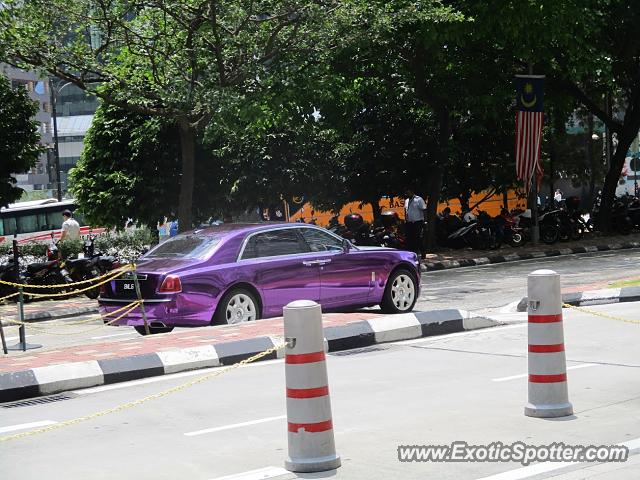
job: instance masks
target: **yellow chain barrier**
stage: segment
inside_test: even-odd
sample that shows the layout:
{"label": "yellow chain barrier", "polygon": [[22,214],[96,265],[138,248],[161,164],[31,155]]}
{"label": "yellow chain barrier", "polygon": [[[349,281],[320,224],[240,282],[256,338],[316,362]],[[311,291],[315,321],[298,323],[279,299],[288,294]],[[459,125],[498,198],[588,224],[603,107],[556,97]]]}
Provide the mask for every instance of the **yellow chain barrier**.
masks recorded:
{"label": "yellow chain barrier", "polygon": [[[78,335],[92,332],[98,330],[107,325],[111,325],[127,315],[144,302],[137,300],[117,310],[104,315],[105,316],[109,316],[120,312],[126,309],[123,313],[116,318],[93,328],[86,330],[74,332],[67,332],[59,333],[51,331],[48,327],[52,324],[43,325],[17,321],[19,320],[7,320],[7,322],[17,325],[23,325],[39,334],[59,336]],[[96,317],[94,317],[88,320],[79,322],[57,323],[53,325],[55,327],[80,325],[95,321]]]}
{"label": "yellow chain barrier", "polygon": [[[24,292],[23,294],[30,297],[37,298],[59,297],[63,297],[74,296],[94,289],[113,280],[125,272],[123,271],[119,271],[111,276],[99,282],[95,281],[99,278],[97,277],[89,281],[94,282],[88,287],[82,289],[72,290],[64,292],[58,293],[49,293],[41,294],[29,292]],[[38,285],[37,288],[52,288],[55,286],[46,286]],[[105,278],[107,275],[100,277],[101,278]],[[82,282],[87,283],[87,280]],[[72,285],[71,283],[66,285]]]}
{"label": "yellow chain barrier", "polygon": [[158,399],[183,390],[224,374],[245,365],[260,359],[285,347],[286,342],[268,349],[230,366],[202,376],[188,382],[148,396],[88,415],[58,423],[45,427],[7,436],[0,437],[0,442],[5,442],[19,439],[51,431],[115,413],[137,406],[152,400]]}
{"label": "yellow chain barrier", "polygon": [[116,277],[121,274],[136,269],[132,263],[107,272],[104,275],[80,281],[61,284],[40,285],[24,284],[0,280],[0,284],[11,286],[17,288],[22,287],[25,289],[37,289],[60,288],[67,288],[71,286],[86,284],[112,276]]}
{"label": "yellow chain barrier", "polygon": [[613,320],[620,321],[627,323],[636,324],[640,324],[640,320],[631,320],[606,314],[593,310],[587,308],[574,306],[569,304],[563,303],[563,307],[568,308],[575,310],[584,312],[596,316]]}
{"label": "yellow chain barrier", "polygon": [[15,296],[19,295],[19,292],[14,292],[16,293],[13,293],[4,297],[2,297],[0,298],[0,302],[4,301],[5,300],[9,299]]}

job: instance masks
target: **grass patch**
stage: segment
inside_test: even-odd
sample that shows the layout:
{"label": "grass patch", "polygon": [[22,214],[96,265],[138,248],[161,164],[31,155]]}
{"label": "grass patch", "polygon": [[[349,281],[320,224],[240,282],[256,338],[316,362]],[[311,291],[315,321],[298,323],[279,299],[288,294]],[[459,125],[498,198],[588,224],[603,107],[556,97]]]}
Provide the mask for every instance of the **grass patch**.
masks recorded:
{"label": "grass patch", "polygon": [[610,285],[611,288],[620,288],[625,287],[640,286],[640,278],[637,279],[625,280],[615,282]]}

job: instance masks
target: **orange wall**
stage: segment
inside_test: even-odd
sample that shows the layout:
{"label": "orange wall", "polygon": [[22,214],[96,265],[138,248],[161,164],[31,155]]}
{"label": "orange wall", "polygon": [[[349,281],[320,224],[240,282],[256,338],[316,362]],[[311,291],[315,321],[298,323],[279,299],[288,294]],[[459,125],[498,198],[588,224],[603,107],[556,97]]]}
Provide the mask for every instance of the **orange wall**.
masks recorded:
{"label": "orange wall", "polygon": [[[318,225],[326,226],[333,215],[331,212],[314,210],[310,203],[305,203],[302,209],[291,217],[290,221],[294,222],[303,217],[305,222],[309,222],[311,218],[315,218]],[[339,217],[340,223],[343,223],[344,216],[351,213],[360,213],[366,221],[371,222],[373,219],[373,212],[370,204],[365,204],[360,208],[360,202],[351,202],[343,207],[340,212]],[[502,194],[492,196],[477,207],[474,211],[481,210],[486,212],[492,216],[495,216],[499,214],[503,204],[503,198]],[[404,199],[397,197],[385,198],[380,200],[380,204],[382,211],[389,210],[394,210],[404,219]],[[514,190],[510,190],[508,194],[508,204],[510,210],[517,207],[522,208],[526,208],[526,201],[517,197],[518,192]],[[443,202],[438,205],[438,212],[442,211],[445,207],[449,206],[453,214],[461,212],[460,203],[458,199],[453,199],[446,202]],[[472,206],[486,195],[485,193],[477,193],[472,196],[469,203]]]}

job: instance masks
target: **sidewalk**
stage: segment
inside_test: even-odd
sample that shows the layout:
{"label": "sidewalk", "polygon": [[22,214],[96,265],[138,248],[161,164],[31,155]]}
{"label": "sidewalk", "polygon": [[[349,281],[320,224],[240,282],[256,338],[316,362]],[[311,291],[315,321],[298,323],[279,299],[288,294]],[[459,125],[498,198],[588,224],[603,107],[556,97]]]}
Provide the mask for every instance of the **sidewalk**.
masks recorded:
{"label": "sidewalk", "polygon": [[[0,403],[64,391],[120,382],[202,368],[229,365],[283,343],[283,321],[281,317],[236,325],[182,329],[176,332],[54,349],[20,352],[16,352],[0,357]],[[499,322],[456,309],[451,309],[393,315],[362,312],[323,315],[324,332],[328,352],[371,346],[380,343],[411,339],[494,326]],[[283,356],[281,350],[264,358],[272,359]]]}
{"label": "sidewalk", "polygon": [[586,235],[581,241],[559,242],[552,245],[541,243],[536,246],[528,243],[522,247],[514,247],[503,245],[499,250],[444,249],[432,254],[427,254],[426,259],[422,264],[423,271],[429,271],[490,264],[555,256],[601,251],[640,248],[640,234],[636,233],[628,235],[604,236],[597,232]]}
{"label": "sidewalk", "polygon": [[[29,302],[24,305],[25,320],[30,321],[42,321],[68,317],[98,312],[98,306],[96,301],[83,296],[79,296],[73,298],[61,300],[48,300]],[[19,320],[18,304],[14,302],[0,305],[0,320],[4,320],[3,324],[6,325],[6,320]]]}

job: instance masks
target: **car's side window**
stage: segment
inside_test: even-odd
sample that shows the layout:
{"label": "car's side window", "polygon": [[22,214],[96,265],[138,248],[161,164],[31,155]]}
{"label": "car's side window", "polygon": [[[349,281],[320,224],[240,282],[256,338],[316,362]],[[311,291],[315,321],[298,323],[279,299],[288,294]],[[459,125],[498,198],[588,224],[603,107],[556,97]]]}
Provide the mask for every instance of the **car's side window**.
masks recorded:
{"label": "car's side window", "polygon": [[312,252],[333,251],[342,250],[342,241],[333,236],[318,229],[312,228],[299,228],[300,231],[304,239]]}
{"label": "car's side window", "polygon": [[252,236],[247,243],[242,255],[242,259],[247,259],[277,256],[306,253],[308,250],[294,229],[283,229],[259,233]]}

